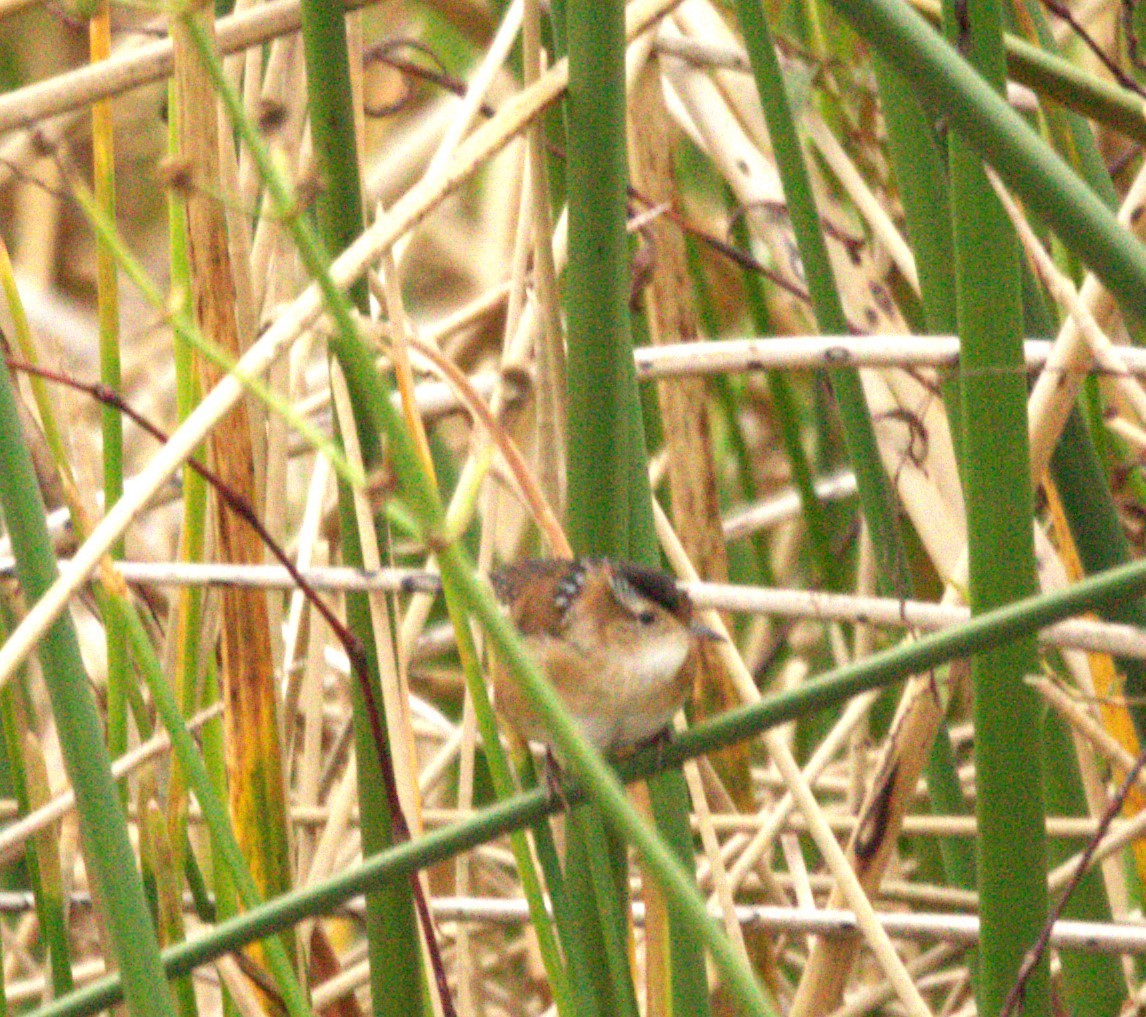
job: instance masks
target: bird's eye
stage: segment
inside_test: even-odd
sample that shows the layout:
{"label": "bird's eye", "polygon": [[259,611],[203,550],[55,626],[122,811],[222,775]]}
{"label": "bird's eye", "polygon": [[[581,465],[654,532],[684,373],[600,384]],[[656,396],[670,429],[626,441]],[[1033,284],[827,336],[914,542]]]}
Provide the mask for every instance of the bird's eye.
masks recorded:
{"label": "bird's eye", "polygon": [[650,609],[646,609],[638,612],[636,616],[639,623],[643,626],[650,626],[656,622],[657,618],[656,613]]}

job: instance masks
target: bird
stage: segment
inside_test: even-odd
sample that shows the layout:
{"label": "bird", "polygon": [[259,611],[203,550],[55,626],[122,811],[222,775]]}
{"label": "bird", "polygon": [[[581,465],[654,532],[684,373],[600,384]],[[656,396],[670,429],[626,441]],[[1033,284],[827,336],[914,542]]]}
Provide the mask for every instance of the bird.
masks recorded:
{"label": "bird", "polygon": [[[724,638],[695,618],[691,597],[673,578],[658,570],[609,558],[581,557],[570,559],[546,558],[524,559],[494,570],[489,577],[494,591],[523,638],[526,649],[578,725],[581,734],[602,753],[617,757],[665,734],[688,695],[692,669],[684,666],[699,642]],[[554,745],[511,674],[495,657],[493,669],[495,711],[527,742],[542,742],[552,756]]]}

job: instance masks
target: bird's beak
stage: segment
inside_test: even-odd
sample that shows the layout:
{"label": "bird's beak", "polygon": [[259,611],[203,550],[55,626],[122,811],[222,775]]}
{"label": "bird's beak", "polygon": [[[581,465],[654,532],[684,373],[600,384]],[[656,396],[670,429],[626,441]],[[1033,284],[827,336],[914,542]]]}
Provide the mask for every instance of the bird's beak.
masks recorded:
{"label": "bird's beak", "polygon": [[725,642],[725,637],[710,627],[697,620],[692,620],[689,625],[690,632],[701,641],[721,642]]}

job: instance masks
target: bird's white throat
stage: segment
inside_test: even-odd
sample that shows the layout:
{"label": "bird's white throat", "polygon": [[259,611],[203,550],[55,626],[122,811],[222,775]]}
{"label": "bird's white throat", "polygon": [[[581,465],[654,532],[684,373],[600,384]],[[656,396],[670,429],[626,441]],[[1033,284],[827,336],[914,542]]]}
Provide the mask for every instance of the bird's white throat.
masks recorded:
{"label": "bird's white throat", "polygon": [[689,641],[674,633],[664,638],[655,640],[640,646],[634,651],[629,667],[629,680],[634,684],[634,692],[666,684],[675,680],[689,652]]}

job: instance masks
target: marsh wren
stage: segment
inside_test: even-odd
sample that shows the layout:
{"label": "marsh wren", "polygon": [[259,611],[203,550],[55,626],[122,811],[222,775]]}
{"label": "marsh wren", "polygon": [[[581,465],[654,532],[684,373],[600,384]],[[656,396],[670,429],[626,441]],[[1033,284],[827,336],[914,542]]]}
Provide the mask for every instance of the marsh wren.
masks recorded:
{"label": "marsh wren", "polygon": [[[691,676],[684,664],[699,640],[722,638],[694,619],[691,598],[669,575],[642,566],[599,558],[525,560],[494,571],[490,577],[496,595],[505,604],[531,655],[576,721],[583,736],[603,753],[615,753],[647,742],[665,730],[687,697]],[[494,661],[495,707],[523,739],[548,743],[546,732],[504,666]]]}

